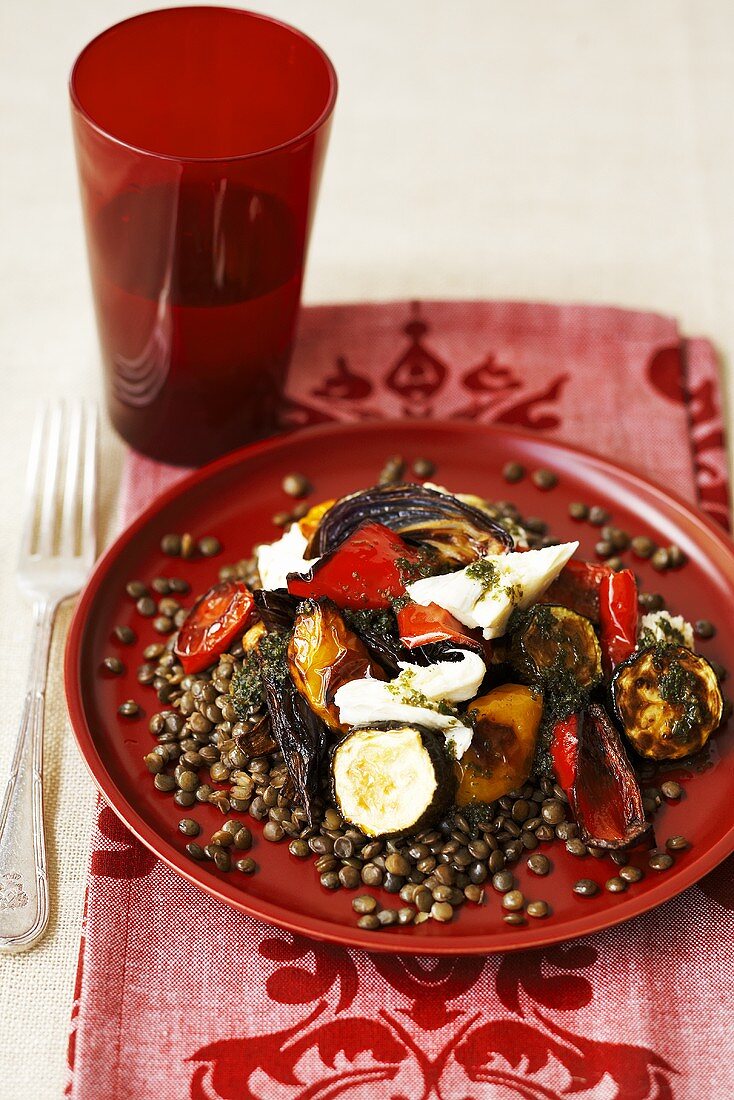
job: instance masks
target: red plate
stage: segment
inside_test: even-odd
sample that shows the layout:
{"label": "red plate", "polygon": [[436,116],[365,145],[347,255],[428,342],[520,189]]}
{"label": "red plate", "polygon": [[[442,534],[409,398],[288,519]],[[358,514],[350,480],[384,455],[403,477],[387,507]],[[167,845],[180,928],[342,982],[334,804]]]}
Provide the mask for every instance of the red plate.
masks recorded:
{"label": "red plate", "polygon": [[[118,539],[100,561],[79,602],[67,644],[65,674],[70,715],[80,748],[102,793],[122,820],[152,851],[195,885],[242,911],[298,933],[373,950],[425,954],[481,954],[537,946],[597,931],[642,913],[679,893],[709,871],[734,848],[734,738],[730,727],[715,736],[704,768],[679,768],[669,774],[686,785],[680,803],[666,805],[656,817],[658,844],[673,834],[685,834],[693,844],[667,873],[651,872],[624,894],[579,898],[570,888],[577,879],[588,876],[601,884],[616,871],[610,860],[571,857],[560,842],[546,846],[555,869],[544,879],[528,875],[522,859],[515,870],[525,897],[546,899],[553,915],[518,928],[502,923],[499,896],[489,887],[485,906],[465,905],[452,923],[390,928],[376,934],[356,928],[352,891],[331,892],[321,887],[313,865],[290,856],[287,846],[262,841],[259,824],[252,823],[259,872],[250,878],[190,861],[176,822],[191,812],[209,836],[222,816],[208,804],[184,812],[155,788],[142,760],[155,743],[147,728],[157,702],[151,690],[139,687],[135,673],[144,646],[159,638],[125,593],[126,581],[181,574],[193,585],[189,602],[216,580],[220,565],[249,555],[253,544],[278,537],[270,516],[288,505],[280,487],[284,476],[299,470],[315,485],[314,502],[373,484],[387,456],[428,457],[437,463],[436,479],[453,490],[514,500],[524,515],[547,518],[558,537],[581,540],[580,554],[592,556],[597,530],[568,518],[568,503],[577,499],[606,506],[622,528],[682,547],[690,562],[682,570],[659,576],[645,562],[633,564],[648,590],[662,592],[672,610],[691,619],[708,618],[722,627],[716,639],[699,644],[702,652],[734,671],[734,636],[727,626],[734,618],[734,546],[710,521],[655,485],[605,460],[532,435],[457,422],[325,426],[236,452],[186,478],[154,503]],[[215,559],[175,561],[160,554],[160,538],[169,531],[218,536],[224,552]],[[557,488],[541,492],[529,479],[509,487],[500,474],[508,459],[558,472]],[[115,624],[133,625],[140,639],[135,647],[121,647],[110,640]],[[103,657],[116,652],[127,664],[125,676],[107,677],[99,671]],[[130,721],[117,715],[118,704],[130,697],[142,703],[141,717]],[[383,894],[382,904],[395,905],[394,895]]]}

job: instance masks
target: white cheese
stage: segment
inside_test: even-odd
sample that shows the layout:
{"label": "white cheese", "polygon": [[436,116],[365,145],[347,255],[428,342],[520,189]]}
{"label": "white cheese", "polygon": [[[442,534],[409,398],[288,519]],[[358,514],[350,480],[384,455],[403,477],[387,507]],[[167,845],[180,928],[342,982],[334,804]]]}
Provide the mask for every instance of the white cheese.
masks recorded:
{"label": "white cheese", "polygon": [[[472,730],[463,724],[455,714],[441,714],[438,708],[440,700],[417,694],[416,686],[403,670],[391,683],[380,680],[352,680],[342,685],[335,696],[335,701],[339,709],[339,723],[348,726],[369,726],[376,722],[402,722],[406,724],[440,730],[457,757],[461,757],[471,744]],[[408,665],[408,670],[415,670],[415,665]]]}
{"label": "white cheese", "polygon": [[294,523],[279,540],[269,544],[262,544],[256,549],[257,564],[263,588],[269,590],[287,587],[287,575],[293,572],[306,572],[317,558],[307,560],[304,556],[308,542],[298,523]]}
{"label": "white cheese", "polygon": [[469,650],[460,650],[460,660],[442,661],[423,666],[400,662],[401,673],[396,680],[392,681],[391,685],[399,694],[404,688],[434,701],[457,702],[469,700],[476,695],[486,673],[486,664],[479,655]]}
{"label": "white cheese", "polygon": [[[533,604],[559,574],[578,547],[578,541],[535,550],[488,556],[462,569],[449,574],[421,579],[407,586],[407,592],[415,602],[424,606],[435,603],[451,613],[467,627],[482,627],[485,639],[497,638],[504,634],[511,614],[517,608],[525,609]],[[491,578],[483,577],[482,571],[492,574]]]}
{"label": "white cheese", "polygon": [[665,610],[645,614],[640,620],[638,638],[640,646],[647,647],[662,643],[681,645],[694,650],[694,634],[692,625],[682,616],[672,616]]}

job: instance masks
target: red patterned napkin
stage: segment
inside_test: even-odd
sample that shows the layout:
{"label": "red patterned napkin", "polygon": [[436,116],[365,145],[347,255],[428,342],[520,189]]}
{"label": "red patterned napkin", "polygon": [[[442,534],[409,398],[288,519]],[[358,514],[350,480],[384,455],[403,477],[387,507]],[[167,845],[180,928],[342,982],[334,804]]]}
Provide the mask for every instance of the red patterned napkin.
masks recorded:
{"label": "red patterned napkin", "polygon": [[[549,1100],[569,1092],[583,1100],[700,1100],[734,1094],[734,1052],[729,1001],[734,963],[734,858],[667,905],[620,927],[561,946],[492,958],[421,959],[348,951],[272,929],[221,905],[177,877],[136,841],[102,803],[92,845],[86,919],[72,1022],[68,1095],[76,1100],[304,1100],[399,1098],[403,1100]],[[304,310],[289,389],[291,425],[395,416],[456,416],[535,429],[629,463],[695,501],[728,526],[728,494],[717,363],[707,340],[683,341],[673,320],[644,312],[580,306],[433,302],[319,307]],[[124,519],[182,472],[130,455],[126,473]]]}

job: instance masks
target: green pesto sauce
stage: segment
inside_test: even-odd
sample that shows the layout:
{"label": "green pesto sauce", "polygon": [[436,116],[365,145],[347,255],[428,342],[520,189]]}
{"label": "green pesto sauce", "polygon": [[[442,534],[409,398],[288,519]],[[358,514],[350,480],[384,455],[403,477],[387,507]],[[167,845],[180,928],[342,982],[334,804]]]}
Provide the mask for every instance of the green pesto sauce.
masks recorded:
{"label": "green pesto sauce", "polygon": [[440,565],[437,553],[432,547],[423,544],[419,549],[417,560],[413,561],[403,557],[396,558],[395,563],[403,583],[407,584],[434,575],[437,571]]}
{"label": "green pesto sauce", "polygon": [[[382,637],[394,639],[398,636],[396,621],[393,611],[388,609],[370,609],[352,610],[346,609],[341,612],[345,623],[352,631],[360,635],[364,632],[378,635]],[[409,597],[400,597],[410,603]]]}
{"label": "green pesto sauce", "polygon": [[509,584],[503,582],[503,575],[496,562],[486,558],[481,558],[466,567],[466,576],[471,579],[479,581],[482,587],[481,599],[491,592],[503,592],[514,606],[520,603],[523,597],[523,587],[517,583]]}
{"label": "green pesto sauce", "polygon": [[387,690],[401,702],[411,706],[424,708],[446,716],[458,717],[458,711],[446,702],[429,699],[426,695],[411,686],[415,675],[412,670],[403,670],[397,679],[387,684]]}
{"label": "green pesto sauce", "polygon": [[[666,618],[661,618],[657,620],[657,628],[663,635],[666,643],[686,647],[686,640],[681,630],[675,627]],[[639,649],[653,648],[661,643],[659,638],[655,631],[646,626],[640,634],[639,643]]]}
{"label": "green pesto sauce", "polygon": [[661,698],[680,711],[671,726],[670,733],[672,738],[684,741],[699,727],[704,717],[700,701],[697,696],[697,676],[691,670],[684,668],[680,661],[675,659],[671,661],[663,646],[659,646],[653,660],[654,667],[661,672],[658,680],[657,689]]}
{"label": "green pesto sauce", "polygon": [[271,632],[263,636],[253,651],[244,658],[241,665],[235,668],[230,685],[230,693],[235,710],[239,718],[243,719],[264,705],[265,697],[263,674],[268,672],[276,684],[282,684],[289,675],[287,653],[291,633]]}
{"label": "green pesto sauce", "polygon": [[501,585],[501,573],[496,563],[486,558],[481,558],[476,561],[471,563],[466,569],[466,576],[473,580],[479,581],[482,586],[483,594],[492,591],[498,590]]}

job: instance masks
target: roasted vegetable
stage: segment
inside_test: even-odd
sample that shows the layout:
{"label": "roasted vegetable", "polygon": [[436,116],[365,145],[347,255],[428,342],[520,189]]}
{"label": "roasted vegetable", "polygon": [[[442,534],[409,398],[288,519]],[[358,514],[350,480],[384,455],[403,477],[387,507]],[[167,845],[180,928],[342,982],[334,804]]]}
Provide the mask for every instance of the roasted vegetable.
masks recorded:
{"label": "roasted vegetable", "polygon": [[543,701],[540,695],[526,686],[512,683],[501,685],[473,702],[468,709],[468,716],[474,728],[473,742],[456,765],[459,782],[456,801],[461,806],[479,802],[491,802],[522,786],[531,771],[543,710]]}
{"label": "roasted vegetable", "polygon": [[704,658],[681,646],[663,644],[636,653],[617,667],[612,682],[612,693],[615,711],[625,733],[638,753],[654,759],[678,759],[700,751],[721,721],[723,702],[714,668]]}
{"label": "roasted vegetable", "polygon": [[416,832],[428,826],[445,811],[452,801],[455,785],[450,762],[439,740],[431,730],[398,723],[381,723],[355,729],[336,745],[331,760],[332,794],[335,803],[344,820],[370,837],[393,836]]}
{"label": "roasted vegetable", "polygon": [[338,710],[333,701],[337,689],[351,680],[368,677],[382,680],[386,677],[378,664],[372,660],[362,641],[346,625],[336,606],[329,600],[311,600],[300,603],[288,649],[288,661],[294,684],[314,711],[334,730],[341,729],[338,717]]}
{"label": "roasted vegetable", "polygon": [[645,820],[641,794],[635,774],[626,755],[619,734],[600,705],[590,704],[586,709],[556,723],[552,731],[550,751],[557,778],[567,797],[582,839],[587,843],[599,848],[620,849],[636,843],[649,827]]}
{"label": "roasted vegetable", "polygon": [[282,754],[291,780],[296,801],[305,811],[309,825],[313,823],[314,802],[320,790],[320,781],[328,736],[328,729],[320,717],[313,712],[309,705],[296,689],[289,675],[281,678],[271,666],[264,666],[262,674],[266,701],[272,734]]}
{"label": "roasted vegetable", "polygon": [[276,750],[279,746],[272,734],[270,716],[266,714],[252,726],[233,735],[233,742],[250,757],[254,757],[266,755]]}
{"label": "roasted vegetable", "polygon": [[537,602],[564,606],[586,617],[594,623],[599,622],[599,601],[600,587],[602,580],[612,574],[610,567],[601,563],[576,560],[571,559]]}
{"label": "roasted vegetable", "polygon": [[326,512],[334,505],[335,499],[329,499],[312,506],[302,518],[298,520],[298,524],[303,534],[307,539],[311,539]]}
{"label": "roasted vegetable", "polygon": [[400,484],[375,487],[339,500],[326,513],[310,541],[306,557],[328,554],[367,520],[379,523],[399,533],[412,542],[433,548],[443,565],[462,566],[483,555],[502,553],[513,546],[512,536],[484,512],[447,493],[443,493],[415,484]]}
{"label": "roasted vegetable", "polygon": [[610,675],[614,668],[632,654],[637,646],[638,610],[638,596],[636,578],[631,570],[627,569],[617,572],[611,572],[601,580],[599,591],[599,606],[600,640],[603,668],[606,675]]}
{"label": "roasted vegetable", "polygon": [[424,606],[415,603],[411,601],[398,609],[397,614],[398,630],[401,642],[410,649],[441,641],[449,641],[484,653],[483,643],[472,635],[462,623],[447,611],[434,603]]}
{"label": "roasted vegetable", "polygon": [[529,683],[540,685],[552,684],[553,689],[571,678],[581,690],[588,691],[600,681],[602,675],[600,646],[592,623],[585,617],[563,606],[549,605],[536,605],[518,616],[517,624],[512,630],[512,638],[509,648],[510,663]]}
{"label": "roasted vegetable", "polygon": [[217,658],[245,628],[253,617],[255,606],[252,594],[243,581],[227,580],[214,586],[198,599],[189,612],[179,631],[174,650],[186,673],[195,673],[211,665]]}
{"label": "roasted vegetable", "polygon": [[396,620],[392,611],[347,611],[343,612],[345,621],[364,643],[371,656],[392,679],[400,673],[402,663],[413,664],[424,667],[439,661],[461,660],[461,650],[467,648],[484,655],[488,642],[481,645],[470,640],[460,641],[445,640],[428,643],[411,648],[402,641],[398,635]]}
{"label": "roasted vegetable", "polygon": [[245,720],[257,714],[265,704],[265,692],[263,674],[264,669],[270,669],[271,677],[283,681],[288,675],[287,652],[288,634],[268,633],[262,636],[253,650],[244,656],[241,664],[235,667],[230,683],[230,695],[237,715],[241,720]]}
{"label": "roasted vegetable", "polygon": [[292,594],[304,598],[328,597],[340,607],[354,609],[373,609],[390,608],[394,600],[405,595],[405,584],[413,578],[413,571],[420,568],[425,559],[425,552],[404,542],[399,535],[379,523],[365,522],[360,528],[347,535],[337,549],[322,556],[307,573],[288,575],[288,591]]}
{"label": "roasted vegetable", "polygon": [[298,598],[289,594],[287,590],[283,589],[268,590],[264,589],[254,589],[253,594],[255,605],[265,626],[268,631],[286,631],[291,630],[299,602]]}

